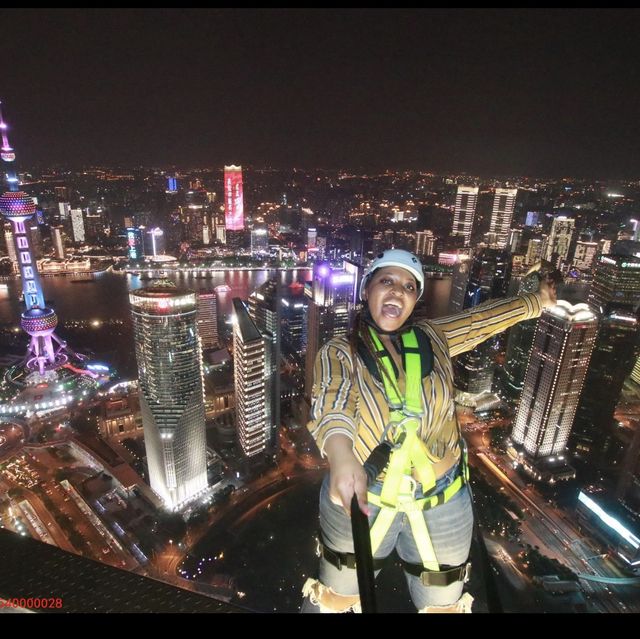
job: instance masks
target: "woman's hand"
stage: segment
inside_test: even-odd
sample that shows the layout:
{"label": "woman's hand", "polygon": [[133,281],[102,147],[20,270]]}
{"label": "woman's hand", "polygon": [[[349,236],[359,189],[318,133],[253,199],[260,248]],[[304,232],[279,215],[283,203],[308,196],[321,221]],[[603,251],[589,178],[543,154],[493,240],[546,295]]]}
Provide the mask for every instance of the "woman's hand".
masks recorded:
{"label": "woman's hand", "polygon": [[351,440],[344,435],[336,434],[328,439],[325,445],[325,449],[330,465],[330,498],[334,503],[343,507],[350,516],[352,496],[356,494],[359,508],[365,515],[369,516],[369,509],[367,501],[367,477],[363,467],[353,453]]}
{"label": "woman's hand", "polygon": [[557,304],[557,296],[556,283],[554,279],[546,275],[540,282],[539,288],[538,293],[539,291],[542,306],[545,308],[553,306]]}

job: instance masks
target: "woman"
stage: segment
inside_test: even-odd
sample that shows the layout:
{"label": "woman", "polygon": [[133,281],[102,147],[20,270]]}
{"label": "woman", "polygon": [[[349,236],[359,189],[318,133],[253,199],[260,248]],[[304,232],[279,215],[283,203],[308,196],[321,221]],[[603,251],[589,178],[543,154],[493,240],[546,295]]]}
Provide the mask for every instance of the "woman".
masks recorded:
{"label": "woman", "polygon": [[[425,287],[421,261],[407,251],[393,249],[378,255],[364,275],[359,292],[364,307],[349,338],[333,338],[319,351],[315,364],[310,430],[331,468],[320,493],[321,555],[319,580],[310,579],[304,584],[302,612],[343,612],[360,610],[350,519],[350,504],[354,494],[363,513],[370,519],[374,568],[395,549],[402,561],[412,600],[419,612],[471,612],[471,595],[461,593],[468,574],[473,519],[464,444],[455,414],[451,357],[474,348],[488,338],[521,321],[539,317],[543,309],[556,303],[555,284],[543,280],[539,292],[491,301],[448,318],[411,323],[411,314]],[[393,446],[387,467],[368,488],[364,464],[375,447],[386,440]]]}

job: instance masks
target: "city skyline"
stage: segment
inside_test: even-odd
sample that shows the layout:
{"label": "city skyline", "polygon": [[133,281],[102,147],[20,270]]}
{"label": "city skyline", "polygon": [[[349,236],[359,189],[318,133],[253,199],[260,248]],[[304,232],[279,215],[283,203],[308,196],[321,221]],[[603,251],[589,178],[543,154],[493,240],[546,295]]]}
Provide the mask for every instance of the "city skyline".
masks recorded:
{"label": "city skyline", "polygon": [[[7,115],[14,123],[25,163],[82,165],[96,163],[221,165],[230,161],[249,166],[349,168],[370,170],[388,168],[503,175],[575,176],[606,179],[638,177],[634,164],[639,61],[634,45],[640,15],[626,11],[534,10],[332,10],[154,10],[3,10],[0,15],[9,28],[5,32]],[[33,46],[22,47],[25,33]]]}

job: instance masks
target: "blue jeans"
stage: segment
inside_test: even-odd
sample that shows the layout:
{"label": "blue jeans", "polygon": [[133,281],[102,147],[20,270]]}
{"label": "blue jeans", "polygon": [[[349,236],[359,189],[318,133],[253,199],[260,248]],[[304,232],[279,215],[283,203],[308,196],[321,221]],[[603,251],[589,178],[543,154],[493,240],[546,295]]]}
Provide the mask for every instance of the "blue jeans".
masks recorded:
{"label": "blue jeans", "polygon": [[[468,559],[472,536],[473,520],[471,497],[468,487],[464,485],[447,503],[422,511],[439,565],[458,566]],[[329,474],[323,482],[320,494],[320,524],[324,543],[330,548],[342,553],[354,553],[350,518],[341,506],[334,504],[329,498]],[[422,565],[421,559],[412,534],[408,517],[403,513],[397,513],[376,554],[374,558],[385,558],[395,549],[402,560],[408,563]],[[446,586],[424,586],[419,577],[404,572],[412,600],[418,610],[426,606],[444,606],[455,603],[462,594],[463,582],[459,581]],[[321,557],[319,576],[319,581],[341,595],[358,595],[357,570],[344,567],[339,569]],[[456,478],[458,468],[454,468],[438,480],[435,488],[428,494],[438,494]],[[369,527],[373,524],[380,508],[370,503]],[[369,490],[376,494],[381,494],[382,482],[376,482]],[[417,500],[423,496],[420,484],[415,494]],[[309,605],[306,601],[302,612],[311,612]]]}

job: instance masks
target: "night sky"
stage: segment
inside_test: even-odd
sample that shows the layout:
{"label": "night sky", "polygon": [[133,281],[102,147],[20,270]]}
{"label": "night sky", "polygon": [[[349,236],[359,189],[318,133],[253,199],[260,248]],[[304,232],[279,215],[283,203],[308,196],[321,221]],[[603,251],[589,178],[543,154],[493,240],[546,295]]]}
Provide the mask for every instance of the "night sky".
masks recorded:
{"label": "night sky", "polygon": [[1,10],[0,96],[21,166],[56,163],[76,167],[85,164],[214,166],[232,162],[252,166],[365,169],[400,168],[499,175],[570,176],[593,178],[640,177],[640,12],[621,11],[345,10],[139,10]]}

